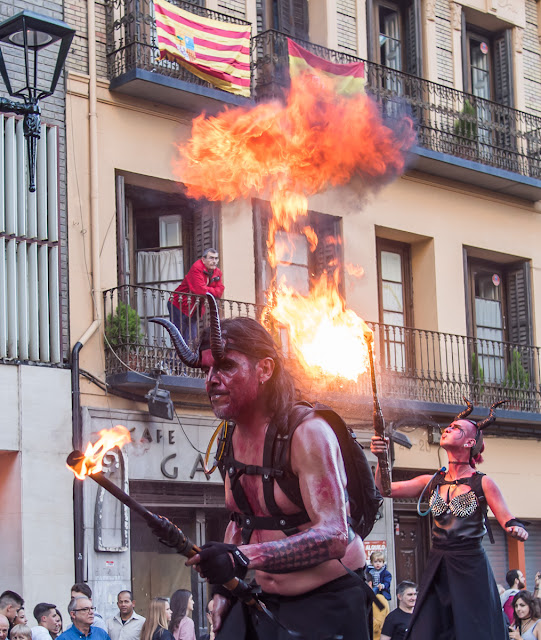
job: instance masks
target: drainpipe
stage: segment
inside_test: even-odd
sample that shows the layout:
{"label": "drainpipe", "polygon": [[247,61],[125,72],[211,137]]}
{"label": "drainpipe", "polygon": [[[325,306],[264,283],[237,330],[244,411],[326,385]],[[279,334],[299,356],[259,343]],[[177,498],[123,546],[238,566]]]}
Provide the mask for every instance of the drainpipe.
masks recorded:
{"label": "drainpipe", "polygon": [[[88,58],[89,92],[89,191],[90,195],[89,208],[91,247],[92,288],[93,304],[93,322],[73,347],[71,355],[72,411],[72,436],[73,448],[81,450],[83,446],[83,431],[80,392],[79,365],[79,357],[81,349],[100,327],[101,321],[101,287],[99,249],[99,212],[98,167],[97,99],[96,43],[95,0],[87,0]],[[73,497],[74,515],[75,582],[85,581],[84,568],[84,522],[83,499],[83,482],[74,479]]]}

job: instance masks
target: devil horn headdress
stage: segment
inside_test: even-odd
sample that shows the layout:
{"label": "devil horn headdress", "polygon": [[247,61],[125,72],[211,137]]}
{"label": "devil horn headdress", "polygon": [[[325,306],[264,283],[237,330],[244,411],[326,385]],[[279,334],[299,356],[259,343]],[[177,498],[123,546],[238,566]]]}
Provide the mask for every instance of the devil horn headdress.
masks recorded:
{"label": "devil horn headdress", "polygon": [[188,366],[194,368],[198,368],[201,366],[199,354],[195,353],[189,348],[177,327],[166,318],[150,318],[149,321],[162,325],[168,332],[170,334],[173,345],[181,361]]}
{"label": "devil horn headdress", "polygon": [[455,417],[455,421],[458,420],[467,418],[472,412],[474,408],[473,404],[464,396],[462,397],[467,405],[467,408],[460,413]]}
{"label": "devil horn headdress", "polygon": [[224,353],[224,345],[222,339],[221,325],[218,306],[215,298],[211,293],[207,293],[206,296],[209,308],[210,320],[209,318],[210,326],[210,345],[212,356],[216,363],[222,360]]}
{"label": "devil horn headdress", "polygon": [[[192,351],[185,341],[176,325],[164,318],[155,317],[148,320],[161,325],[167,330],[171,337],[173,345],[181,361],[188,366],[194,368],[200,368],[201,364],[200,357],[198,353]],[[210,341],[211,351],[214,359],[217,363],[223,358],[224,350],[218,306],[216,300],[212,294],[208,293],[206,294],[210,315]]]}
{"label": "devil horn headdress", "polygon": [[508,402],[508,400],[501,400],[492,404],[490,408],[489,414],[487,418],[477,423],[478,430],[482,430],[490,425],[495,422],[496,418],[494,414],[494,410],[499,406]]}

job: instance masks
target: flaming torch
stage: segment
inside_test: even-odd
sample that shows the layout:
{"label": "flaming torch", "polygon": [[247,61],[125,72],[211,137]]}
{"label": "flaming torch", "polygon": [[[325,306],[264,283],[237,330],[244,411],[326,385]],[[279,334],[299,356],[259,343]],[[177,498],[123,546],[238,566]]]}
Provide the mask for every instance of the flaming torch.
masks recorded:
{"label": "flaming torch", "polygon": [[[123,491],[102,474],[102,462],[106,453],[115,447],[120,447],[131,441],[129,432],[125,427],[118,425],[111,429],[104,429],[99,432],[100,438],[94,445],[89,444],[84,454],[80,451],[72,451],[67,458],[67,466],[79,480],[89,477],[111,494],[131,510],[139,514],[162,543],[174,549],[180,554],[188,558],[192,557],[200,551],[199,547],[194,544],[176,525],[166,518],[153,513]],[[234,578],[223,585],[236,596],[242,599],[249,605],[253,606],[262,612],[264,605],[254,597],[249,586],[238,578]]]}

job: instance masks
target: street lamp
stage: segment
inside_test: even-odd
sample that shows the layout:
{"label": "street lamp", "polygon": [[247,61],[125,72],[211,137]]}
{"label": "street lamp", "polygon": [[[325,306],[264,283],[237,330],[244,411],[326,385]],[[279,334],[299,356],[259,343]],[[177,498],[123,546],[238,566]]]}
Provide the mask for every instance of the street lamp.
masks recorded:
{"label": "street lamp", "polygon": [[[23,103],[0,97],[0,111],[23,115],[23,132],[27,141],[29,172],[29,192],[35,192],[35,170],[37,141],[40,137],[41,129],[39,101],[53,94],[66,59],[75,31],[63,22],[29,11],[22,11],[0,24],[0,43],[11,45],[23,51],[24,59],[24,79],[21,86],[13,86],[8,74],[1,45],[0,49],[0,73],[10,96],[23,99]],[[49,83],[47,69],[41,61],[38,69],[38,52],[59,41],[56,64]]]}

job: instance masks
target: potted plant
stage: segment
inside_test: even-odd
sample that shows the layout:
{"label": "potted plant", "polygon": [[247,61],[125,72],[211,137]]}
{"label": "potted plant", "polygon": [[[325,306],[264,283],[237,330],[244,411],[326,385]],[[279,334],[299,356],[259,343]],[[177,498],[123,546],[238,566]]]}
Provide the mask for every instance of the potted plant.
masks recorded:
{"label": "potted plant", "polygon": [[454,134],[459,139],[457,143],[459,154],[468,157],[472,157],[472,151],[477,145],[478,130],[477,121],[477,107],[468,100],[465,100],[463,107],[458,118],[454,124]]}
{"label": "potted plant", "polygon": [[512,351],[504,382],[504,386],[508,394],[513,400],[512,407],[521,410],[528,410],[523,406],[524,402],[528,403],[528,391],[530,384],[530,375],[523,365],[521,353],[516,347]]}
{"label": "potted plant", "polygon": [[119,356],[119,351],[123,352],[128,358],[128,366],[137,365],[137,348],[141,343],[144,334],[141,327],[141,320],[139,315],[136,310],[129,305],[119,300],[115,312],[107,315],[105,326],[105,346],[115,351]]}

